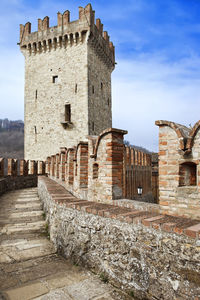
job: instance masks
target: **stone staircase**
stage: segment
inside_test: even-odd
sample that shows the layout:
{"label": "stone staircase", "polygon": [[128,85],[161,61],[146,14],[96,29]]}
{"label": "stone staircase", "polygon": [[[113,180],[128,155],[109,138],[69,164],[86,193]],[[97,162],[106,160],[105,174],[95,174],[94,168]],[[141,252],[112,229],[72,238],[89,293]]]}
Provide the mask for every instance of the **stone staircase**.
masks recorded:
{"label": "stone staircase", "polygon": [[45,300],[49,299],[82,300],[97,299],[101,300],[128,299],[130,298],[109,285],[104,283],[96,276],[78,266],[76,266],[62,257],[57,255],[53,245],[49,240],[41,202],[38,197],[37,188],[30,188],[22,190],[10,192],[0,197],[0,299],[22,300],[33,299],[41,299]]}

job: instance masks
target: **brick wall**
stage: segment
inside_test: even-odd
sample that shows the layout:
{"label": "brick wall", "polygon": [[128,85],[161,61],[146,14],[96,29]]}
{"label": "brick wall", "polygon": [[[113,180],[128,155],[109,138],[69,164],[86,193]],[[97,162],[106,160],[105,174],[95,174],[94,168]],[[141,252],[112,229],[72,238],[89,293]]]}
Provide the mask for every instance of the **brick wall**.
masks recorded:
{"label": "brick wall", "polygon": [[0,195],[8,191],[32,187],[36,187],[37,185],[37,181],[38,175],[45,175],[45,162],[41,161],[40,162],[32,161],[19,160],[15,159],[10,159],[0,158]]}
{"label": "brick wall", "polygon": [[163,211],[168,214],[187,216],[194,218],[200,218],[200,167],[199,163],[200,157],[200,139],[199,122],[196,123],[193,129],[190,129],[182,125],[166,121],[157,121],[156,123],[159,127],[159,203]]}
{"label": "brick wall", "polygon": [[75,195],[80,198],[98,202],[108,202],[115,199],[119,199],[123,197],[123,157],[124,153],[123,136],[128,132],[121,130],[111,128],[102,132],[98,137],[92,136],[88,137],[89,142],[80,142],[76,147],[67,149],[65,148],[61,148],[62,166],[60,166],[60,162],[56,158],[60,155],[49,157],[46,164],[50,172],[50,177],[62,184]]}
{"label": "brick wall", "polygon": [[46,171],[45,170],[45,162],[41,161],[37,162],[32,160],[30,161],[14,159],[8,158],[10,159],[0,158],[0,178],[3,178],[9,176],[13,177],[20,176],[35,175],[45,175]]}

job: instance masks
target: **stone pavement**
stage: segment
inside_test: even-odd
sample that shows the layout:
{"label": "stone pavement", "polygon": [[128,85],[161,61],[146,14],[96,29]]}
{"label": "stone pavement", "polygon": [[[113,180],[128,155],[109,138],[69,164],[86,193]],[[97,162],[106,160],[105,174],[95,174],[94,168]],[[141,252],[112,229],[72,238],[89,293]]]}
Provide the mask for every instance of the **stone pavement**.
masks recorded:
{"label": "stone pavement", "polygon": [[23,300],[31,299],[52,300],[56,299],[71,300],[85,300],[94,299],[103,300],[130,299],[130,297],[123,294],[109,285],[102,282],[98,277],[78,266],[76,266],[62,257],[57,255],[52,243],[48,239],[47,227],[45,221],[41,203],[38,197],[37,188],[30,188],[22,190],[10,192],[0,197],[0,299]]}

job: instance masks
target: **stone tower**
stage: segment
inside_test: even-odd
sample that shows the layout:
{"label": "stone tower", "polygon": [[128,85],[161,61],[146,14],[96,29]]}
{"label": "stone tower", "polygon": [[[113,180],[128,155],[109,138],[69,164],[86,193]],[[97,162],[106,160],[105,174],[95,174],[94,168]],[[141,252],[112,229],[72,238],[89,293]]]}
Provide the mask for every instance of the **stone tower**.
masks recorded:
{"label": "stone tower", "polygon": [[46,17],[42,20],[38,19],[38,32],[31,32],[31,22],[20,26],[20,48],[25,58],[25,159],[42,160],[53,153],[59,152],[60,147],[72,147],[82,140],[86,140],[88,135],[98,135],[106,128],[112,127],[111,100],[111,74],[115,66],[115,53],[113,44],[109,41],[109,37],[106,31],[103,32],[103,26],[99,18],[95,20],[95,14],[90,3],[85,8],[79,7],[79,19],[75,21],[70,22],[70,12],[65,10],[64,14],[58,13],[58,17],[57,26],[49,27],[49,17]]}

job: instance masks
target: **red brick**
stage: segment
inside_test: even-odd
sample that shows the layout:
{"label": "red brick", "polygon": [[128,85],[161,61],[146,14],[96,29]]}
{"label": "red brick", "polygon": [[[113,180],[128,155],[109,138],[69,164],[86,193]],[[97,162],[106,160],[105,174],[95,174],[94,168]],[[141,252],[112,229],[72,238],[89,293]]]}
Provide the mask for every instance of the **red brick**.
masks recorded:
{"label": "red brick", "polygon": [[185,229],[185,234],[190,237],[194,238],[198,237],[198,236],[200,232],[200,223],[189,227]]}
{"label": "red brick", "polygon": [[171,232],[175,226],[176,224],[177,223],[167,222],[169,223],[165,223],[162,225],[162,229],[163,229],[168,232]]}
{"label": "red brick", "polygon": [[151,226],[154,221],[159,220],[165,217],[162,215],[157,215],[159,216],[150,217],[152,218],[144,219],[142,220],[142,224],[146,226]]}

